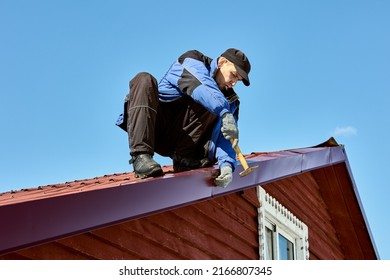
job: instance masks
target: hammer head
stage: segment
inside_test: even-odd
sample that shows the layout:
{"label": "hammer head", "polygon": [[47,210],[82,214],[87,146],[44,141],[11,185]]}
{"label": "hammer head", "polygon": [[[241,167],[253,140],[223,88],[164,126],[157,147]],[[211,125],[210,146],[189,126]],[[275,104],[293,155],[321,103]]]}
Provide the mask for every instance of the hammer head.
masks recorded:
{"label": "hammer head", "polygon": [[243,177],[253,172],[258,166],[253,166],[255,167],[249,167],[241,172],[239,174],[240,177]]}

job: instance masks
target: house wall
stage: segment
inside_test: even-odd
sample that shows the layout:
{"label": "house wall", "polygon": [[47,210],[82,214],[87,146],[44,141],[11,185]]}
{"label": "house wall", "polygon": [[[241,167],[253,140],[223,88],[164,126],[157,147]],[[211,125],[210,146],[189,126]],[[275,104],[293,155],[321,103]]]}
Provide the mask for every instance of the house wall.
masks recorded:
{"label": "house wall", "polygon": [[314,260],[321,259],[325,260],[340,259],[345,259],[346,257],[334,226],[332,218],[329,213],[319,186],[312,172],[308,172],[287,178],[271,183],[262,186],[270,195],[274,197],[294,214],[299,219],[308,226],[309,234],[309,259]]}
{"label": "house wall", "polygon": [[1,256],[0,259],[89,259],[217,259],[259,259],[257,214],[258,202],[256,188],[227,195],[165,212],[107,227],[18,251]]}
{"label": "house wall", "polygon": [[294,214],[299,219],[308,226],[309,236],[309,247],[310,259],[336,260],[373,260],[377,259],[375,247],[371,242],[370,231],[365,222],[364,214],[358,200],[358,195],[350,176],[346,163],[340,163],[334,165],[314,170],[273,182],[262,186],[270,195],[274,197]]}

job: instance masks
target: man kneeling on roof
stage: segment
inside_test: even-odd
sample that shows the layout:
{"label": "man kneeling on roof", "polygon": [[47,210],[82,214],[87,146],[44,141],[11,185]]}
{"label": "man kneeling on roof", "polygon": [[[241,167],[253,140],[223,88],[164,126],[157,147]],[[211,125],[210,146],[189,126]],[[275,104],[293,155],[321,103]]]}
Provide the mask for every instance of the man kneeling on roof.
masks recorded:
{"label": "man kneeling on roof", "polygon": [[120,116],[116,124],[127,131],[131,158],[130,162],[133,166],[136,177],[143,178],[161,176],[163,172],[161,166],[153,158],[154,153],[172,158],[174,171],[178,172],[205,167],[218,163],[220,174],[215,180],[216,186],[225,187],[232,181],[232,173],[236,166],[236,155],[233,148],[238,144],[238,129],[237,125],[239,104],[239,99],[233,88],[240,80],[248,87],[250,83],[248,75],[251,68],[249,60],[243,52],[233,48],[229,48],[214,60],[196,50],[189,51],[180,56],[177,61],[173,63],[163,78],[158,82],[151,74],[144,72],[138,73],[129,83],[130,90],[124,101],[124,111]]}

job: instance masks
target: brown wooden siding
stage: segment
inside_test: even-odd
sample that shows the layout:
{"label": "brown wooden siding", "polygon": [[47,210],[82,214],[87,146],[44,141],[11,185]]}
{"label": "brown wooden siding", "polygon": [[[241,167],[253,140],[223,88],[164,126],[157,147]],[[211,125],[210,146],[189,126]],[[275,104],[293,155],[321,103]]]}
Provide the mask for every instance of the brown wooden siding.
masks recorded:
{"label": "brown wooden siding", "polygon": [[338,230],[338,238],[341,244],[345,255],[345,259],[376,259],[376,254],[370,241],[369,230],[365,221],[362,210],[359,206],[359,202],[353,187],[345,187],[353,185],[345,164],[338,164],[336,165],[313,171],[313,176],[318,184],[321,184],[321,194],[325,202],[331,210],[329,213],[335,226]]}
{"label": "brown wooden siding", "polygon": [[[262,186],[269,194],[275,198],[308,226],[309,234],[309,245],[310,259],[323,259],[327,260],[338,259],[376,259],[375,253],[372,249],[372,245],[368,243],[370,239],[361,211],[356,200],[356,195],[351,187],[351,182],[345,164],[338,164],[333,166],[315,170],[273,182]],[[356,246],[343,246],[351,243],[356,244]],[[359,217],[357,220],[350,217]]]}
{"label": "brown wooden siding", "polygon": [[261,186],[271,195],[287,208],[303,222],[308,226],[309,234],[309,245],[310,259],[344,259],[344,254],[339,241],[330,216],[321,194],[320,189],[316,183],[310,172],[301,174],[272,183]]}
{"label": "brown wooden siding", "polygon": [[66,238],[45,244],[21,250],[1,256],[0,259],[135,259],[259,259],[257,213],[258,201],[255,187],[249,190],[227,195],[173,210],[143,218],[130,221]]}

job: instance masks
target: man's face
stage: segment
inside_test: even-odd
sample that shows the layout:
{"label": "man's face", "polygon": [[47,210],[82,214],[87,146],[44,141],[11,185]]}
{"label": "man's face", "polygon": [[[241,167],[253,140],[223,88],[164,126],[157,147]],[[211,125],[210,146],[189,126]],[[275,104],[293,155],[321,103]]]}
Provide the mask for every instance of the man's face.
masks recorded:
{"label": "man's face", "polygon": [[220,90],[223,91],[232,88],[236,85],[238,81],[242,80],[242,78],[238,73],[234,64],[225,58],[221,57],[218,62],[218,69],[214,78]]}

